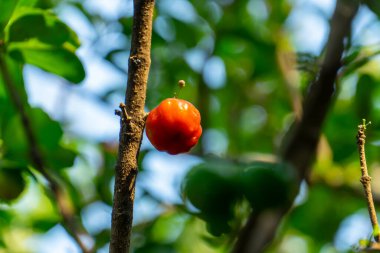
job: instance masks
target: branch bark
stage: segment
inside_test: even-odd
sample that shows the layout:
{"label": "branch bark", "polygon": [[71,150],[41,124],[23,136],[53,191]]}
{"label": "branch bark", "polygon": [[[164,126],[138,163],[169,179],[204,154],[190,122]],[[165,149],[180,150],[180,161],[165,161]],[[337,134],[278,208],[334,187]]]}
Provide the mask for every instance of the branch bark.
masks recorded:
{"label": "branch bark", "polygon": [[367,203],[369,215],[373,229],[373,235],[376,242],[380,242],[379,226],[376,213],[371,187],[371,178],[368,173],[365,152],[365,141],[366,137],[365,133],[366,127],[365,120],[363,120],[363,124],[359,125],[358,127],[357,142],[359,154],[360,161],[360,165],[362,176],[360,180],[363,186]]}
{"label": "branch bark", "polygon": [[30,159],[36,170],[45,178],[48,183],[49,190],[52,192],[63,220],[62,225],[73,238],[81,249],[83,253],[89,253],[94,250],[88,248],[82,241],[81,234],[91,238],[79,225],[76,221],[74,215],[72,208],[67,205],[67,199],[61,186],[55,178],[50,175],[46,168],[42,153],[39,148],[37,139],[32,126],[32,122],[28,115],[27,110],[20,96],[9,72],[5,57],[0,52],[0,73],[3,78],[5,87],[16,110],[20,116],[23,128],[28,142]]}
{"label": "branch bark", "polygon": [[[302,116],[299,120],[294,122],[286,137],[280,150],[280,156],[283,161],[292,164],[297,171],[298,177],[298,184],[307,179],[312,162],[314,161],[316,149],[325,119],[334,99],[336,78],[341,65],[341,61],[344,49],[344,43],[345,39],[350,33],[352,21],[359,7],[359,0],[337,0],[336,6],[334,12],[330,25],[330,31],[326,47],[326,53],[320,70],[315,81],[311,84],[303,105]],[[251,214],[236,243],[234,249],[234,253],[249,253],[262,252],[266,245],[273,240],[276,231],[282,219],[290,209],[291,205],[278,209],[269,211],[262,213],[253,213]]]}
{"label": "branch bark", "polygon": [[132,37],[128,73],[128,81],[125,99],[125,108],[129,118],[121,117],[121,124],[119,138],[119,148],[115,174],[115,178],[114,199],[112,215],[110,253],[123,253],[129,251],[133,217],[133,210],[136,178],[138,173],[138,167],[137,163],[145,122],[145,115],[144,110],[146,95],[146,89],[151,59],[150,58],[152,24],[154,5],[154,0],[134,0],[134,11]]}

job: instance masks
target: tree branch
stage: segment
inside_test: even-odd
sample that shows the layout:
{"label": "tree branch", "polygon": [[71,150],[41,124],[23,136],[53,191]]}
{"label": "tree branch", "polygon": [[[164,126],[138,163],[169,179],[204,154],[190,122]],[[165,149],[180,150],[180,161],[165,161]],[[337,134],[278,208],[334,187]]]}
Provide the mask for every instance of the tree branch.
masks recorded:
{"label": "tree branch", "polygon": [[[284,140],[281,148],[280,155],[283,161],[292,164],[297,171],[298,177],[298,185],[302,180],[307,179],[311,165],[315,157],[316,149],[327,113],[332,104],[335,92],[335,81],[339,70],[341,66],[341,60],[344,49],[344,42],[346,37],[350,31],[352,21],[357,11],[359,4],[359,0],[337,0],[336,7],[330,25],[330,31],[326,47],[326,53],[320,70],[315,81],[311,85],[308,93],[305,99],[302,112],[302,117],[294,123],[287,136]],[[252,213],[246,225],[243,229],[235,245],[234,253],[248,253],[262,252],[266,245],[272,240],[279,225],[283,217],[289,210],[292,206],[288,206],[262,213]],[[272,226],[263,226],[268,223]]]}
{"label": "tree branch", "polygon": [[371,178],[368,173],[365,152],[365,141],[366,137],[365,135],[366,125],[364,119],[362,124],[358,126],[357,142],[359,154],[360,161],[360,165],[362,176],[360,180],[363,186],[367,203],[370,218],[373,229],[373,235],[376,242],[380,242],[379,226],[376,213],[371,187]]}
{"label": "tree branch", "polygon": [[282,155],[283,160],[290,162],[298,171],[301,178],[302,179],[308,176],[308,172],[310,165],[314,159],[315,152],[319,139],[323,124],[329,109],[332,104],[335,92],[335,81],[339,70],[341,66],[341,61],[344,49],[344,41],[346,37],[350,32],[351,28],[351,23],[357,11],[359,4],[357,0],[338,0],[336,6],[330,25],[331,26],[326,48],[326,53],[322,65],[315,82],[311,84],[310,88],[303,107],[302,119],[294,124],[292,131],[289,134],[289,138],[285,140],[282,149]]}
{"label": "tree branch", "polygon": [[110,253],[123,253],[129,251],[132,226],[135,185],[136,178],[138,171],[137,161],[145,124],[145,114],[144,110],[146,94],[146,89],[151,59],[150,58],[152,24],[154,5],[154,0],[134,0],[134,11],[132,37],[128,73],[128,83],[125,98],[125,108],[129,119],[125,120],[121,119],[121,125],[119,137],[119,148],[115,174],[114,202],[113,204],[111,234]]}
{"label": "tree branch", "polygon": [[0,72],[3,78],[5,87],[16,110],[19,113],[24,131],[29,145],[30,158],[34,166],[48,182],[48,186],[54,197],[57,203],[58,209],[63,219],[63,225],[68,232],[74,239],[84,253],[93,252],[85,246],[80,237],[81,234],[91,237],[81,228],[82,232],[79,232],[77,223],[75,220],[72,209],[67,204],[67,200],[63,190],[57,181],[50,175],[46,169],[42,153],[39,148],[37,139],[33,130],[32,123],[22,100],[18,93],[7,66],[6,60],[0,53]]}

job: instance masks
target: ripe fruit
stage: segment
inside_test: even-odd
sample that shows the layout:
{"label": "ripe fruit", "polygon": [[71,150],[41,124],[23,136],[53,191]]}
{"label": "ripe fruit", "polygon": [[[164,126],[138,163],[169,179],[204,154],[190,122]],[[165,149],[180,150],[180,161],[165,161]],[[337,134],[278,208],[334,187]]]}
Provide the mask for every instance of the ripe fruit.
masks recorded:
{"label": "ripe fruit", "polygon": [[202,128],[200,124],[201,118],[199,111],[189,102],[185,100],[174,98],[169,98],[164,100],[154,109],[148,115],[146,123],[146,132],[149,140],[156,149],[160,151],[165,151],[171,154],[177,154],[187,152],[195,145],[196,145],[202,132]]}

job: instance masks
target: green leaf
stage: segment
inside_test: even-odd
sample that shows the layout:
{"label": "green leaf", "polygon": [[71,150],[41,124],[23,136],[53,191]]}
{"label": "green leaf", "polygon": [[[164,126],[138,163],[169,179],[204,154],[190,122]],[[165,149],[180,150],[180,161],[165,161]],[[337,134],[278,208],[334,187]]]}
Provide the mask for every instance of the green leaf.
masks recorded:
{"label": "green leaf", "polygon": [[34,108],[29,111],[30,118],[32,121],[33,126],[32,126],[40,145],[47,150],[51,149],[55,149],[59,144],[60,139],[62,138],[63,132],[62,128],[58,122],[51,119],[48,114],[47,114],[42,110],[38,108]]}
{"label": "green leaf", "polygon": [[240,186],[245,196],[253,208],[259,211],[267,209],[280,207],[289,205],[293,200],[296,194],[295,183],[295,174],[292,167],[288,166],[285,164],[261,162],[255,162],[245,168],[243,172],[240,175]]}
{"label": "green leaf", "polygon": [[0,37],[2,37],[3,30],[6,25],[8,22],[16,6],[17,2],[17,0],[1,0],[0,3]]}
{"label": "green leaf", "polygon": [[8,211],[1,209],[0,210],[0,227],[2,227],[9,226],[15,217],[7,210]]}
{"label": "green leaf", "polygon": [[230,212],[231,203],[240,197],[234,186],[236,176],[238,175],[239,169],[236,164],[220,159],[220,161],[209,161],[196,166],[189,171],[185,178],[183,186],[183,195],[196,207],[203,212],[214,214],[224,212]]}
{"label": "green leaf", "polygon": [[74,48],[79,47],[80,43],[74,31],[69,28],[66,24],[59,20],[55,14],[49,11],[31,8],[20,8],[14,15],[6,30],[6,43],[17,42],[23,42],[31,39],[35,39],[45,44],[59,46],[68,43]]}
{"label": "green leaf", "polygon": [[[8,123],[14,116],[16,112],[12,102],[9,97],[8,92],[4,83],[3,75],[0,75],[0,109],[1,107],[0,114],[0,139],[3,134],[3,130]],[[4,56],[4,61],[13,83],[14,89],[17,93],[22,103],[25,105],[27,104],[27,97],[24,85],[22,73],[22,66],[12,59],[10,57]]]}
{"label": "green leaf", "polygon": [[8,52],[10,56],[17,60],[37,66],[44,70],[60,76],[64,78],[73,83],[78,83],[82,81],[85,77],[85,72],[82,64],[79,59],[75,54],[74,51],[67,47],[62,47],[52,46],[47,44],[43,44],[35,40],[31,40],[27,42],[21,42],[13,43],[9,44],[8,48]]}
{"label": "green leaf", "polygon": [[10,202],[18,198],[24,190],[25,188],[25,182],[22,175],[22,169],[8,168],[0,168],[0,201]]}
{"label": "green leaf", "polygon": [[177,212],[173,212],[171,213],[167,213],[158,218],[153,224],[150,233],[153,241],[164,243],[173,243],[177,240],[183,229],[185,224],[187,221],[187,217],[182,214],[183,213]]}
{"label": "green leaf", "polygon": [[173,247],[172,245],[167,245],[159,243],[150,242],[146,242],[143,247],[135,249],[135,253],[175,253],[177,252]]}
{"label": "green leaf", "polygon": [[108,242],[109,244],[110,238],[110,233],[111,235],[110,229],[105,229],[94,235],[94,236],[96,247],[97,249],[104,247]]}
{"label": "green leaf", "polygon": [[355,104],[357,112],[359,118],[370,118],[371,112],[373,111],[374,107],[373,99],[375,94],[375,91],[379,89],[378,81],[373,78],[372,76],[365,74],[363,74],[359,79],[357,83],[357,85],[355,97]]}
{"label": "green leaf", "polygon": [[26,165],[29,160],[28,145],[24,131],[21,124],[21,120],[17,114],[10,118],[3,127],[3,131],[4,151],[4,159],[12,161],[18,161]]}
{"label": "green leaf", "polygon": [[38,0],[19,0],[17,7],[17,8],[24,7],[34,7],[38,2]]}
{"label": "green leaf", "polygon": [[369,9],[373,12],[379,17],[380,17],[380,1],[376,0],[363,0],[363,3],[367,5]]}
{"label": "green leaf", "polygon": [[38,108],[33,108],[29,114],[33,124],[33,129],[35,132],[38,144],[41,149],[46,166],[51,169],[57,170],[69,167],[73,165],[77,153],[71,150],[65,148],[61,146],[60,142],[63,135],[63,131],[59,123],[59,122],[53,120],[42,110]]}
{"label": "green leaf", "polygon": [[[298,231],[303,233],[311,238],[316,242],[321,245],[332,240],[343,219],[347,216],[353,213],[359,209],[365,207],[365,203],[363,198],[352,193],[354,191],[344,187],[338,188],[331,188],[325,185],[318,184],[320,185],[313,185],[310,189],[307,201],[294,209],[289,217],[289,222],[293,229],[297,229]],[[339,204],[337,204],[337,200],[339,200]]]}
{"label": "green leaf", "polygon": [[43,217],[45,218],[41,219],[34,220],[32,225],[34,230],[38,231],[45,232],[52,228],[53,227],[58,223],[60,222],[60,220],[57,216],[56,218],[50,217],[49,218]]}
{"label": "green leaf", "polygon": [[356,60],[347,65],[346,66],[344,70],[344,76],[347,76],[355,72],[360,68],[362,67],[369,62],[370,62],[372,56],[365,56],[367,57],[363,57]]}
{"label": "green leaf", "polygon": [[375,224],[375,228],[374,226],[372,235],[375,237],[379,236],[380,234],[380,229],[378,224]]}
{"label": "green leaf", "polygon": [[74,31],[61,21],[51,12],[46,10],[31,8],[23,8],[17,10],[5,30],[5,35],[6,49],[10,56],[19,61],[37,66],[44,70],[60,76],[73,83],[79,83],[85,78],[85,72],[83,66],[75,53],[80,44],[78,39]]}
{"label": "green leaf", "polygon": [[72,167],[74,164],[75,158],[77,157],[78,153],[72,150],[63,147],[59,147],[52,151],[45,151],[46,155],[46,159],[45,159],[47,166],[51,169],[57,170]]}
{"label": "green leaf", "polygon": [[238,189],[235,184],[235,180],[241,168],[236,164],[222,159],[214,159],[196,166],[190,170],[185,179],[183,187],[183,194],[194,206],[200,210],[199,217],[207,222],[207,228],[210,233],[215,236],[220,236],[225,233],[229,233],[232,229],[229,223],[234,217],[234,206],[242,197]]}
{"label": "green leaf", "polygon": [[[50,169],[57,170],[69,167],[73,165],[77,153],[62,146],[60,143],[63,133],[62,129],[59,123],[53,120],[43,111],[37,108],[28,109],[28,113],[30,121],[30,126],[35,136],[37,145],[47,168]],[[16,160],[24,164],[32,163],[30,160],[29,152],[30,145],[25,133],[24,127],[19,116],[15,115],[6,125],[4,128],[4,134],[3,138],[4,142],[4,158],[12,161]]]}

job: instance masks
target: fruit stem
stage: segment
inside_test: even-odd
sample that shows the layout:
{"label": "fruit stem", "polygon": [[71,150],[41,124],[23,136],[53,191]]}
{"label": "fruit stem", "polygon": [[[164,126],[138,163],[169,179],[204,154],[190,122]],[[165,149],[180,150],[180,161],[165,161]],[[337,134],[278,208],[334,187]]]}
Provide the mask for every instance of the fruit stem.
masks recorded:
{"label": "fruit stem", "polygon": [[186,82],[184,80],[180,80],[179,79],[178,84],[179,89],[177,93],[175,91],[174,95],[174,98],[178,98],[181,90],[186,86]]}

